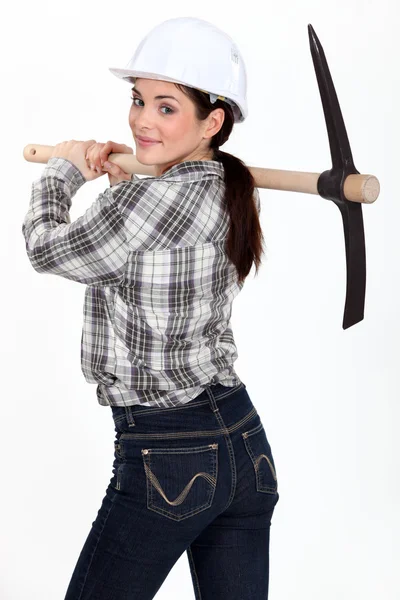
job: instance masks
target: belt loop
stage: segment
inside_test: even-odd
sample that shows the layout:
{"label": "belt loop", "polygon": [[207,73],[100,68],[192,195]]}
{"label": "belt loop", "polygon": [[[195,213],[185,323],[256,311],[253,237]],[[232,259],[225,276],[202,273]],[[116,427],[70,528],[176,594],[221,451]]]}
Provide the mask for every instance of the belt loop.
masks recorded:
{"label": "belt loop", "polygon": [[136,426],[135,420],[134,420],[131,408],[131,405],[127,405],[129,406],[125,406],[125,414],[127,422],[129,427]]}
{"label": "belt loop", "polygon": [[209,397],[209,403],[213,412],[215,412],[219,411],[219,408],[217,407],[216,400],[211,390],[211,388],[210,386],[206,386],[205,389]]}

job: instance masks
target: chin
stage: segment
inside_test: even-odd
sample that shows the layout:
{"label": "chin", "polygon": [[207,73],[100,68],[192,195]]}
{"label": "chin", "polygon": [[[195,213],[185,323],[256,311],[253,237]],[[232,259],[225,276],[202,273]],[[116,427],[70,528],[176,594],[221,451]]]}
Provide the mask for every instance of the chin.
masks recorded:
{"label": "chin", "polygon": [[138,148],[135,157],[137,158],[138,162],[140,162],[143,164],[153,164],[149,162],[146,162],[146,158],[148,161],[148,156],[147,158],[144,152],[143,155],[140,151]]}

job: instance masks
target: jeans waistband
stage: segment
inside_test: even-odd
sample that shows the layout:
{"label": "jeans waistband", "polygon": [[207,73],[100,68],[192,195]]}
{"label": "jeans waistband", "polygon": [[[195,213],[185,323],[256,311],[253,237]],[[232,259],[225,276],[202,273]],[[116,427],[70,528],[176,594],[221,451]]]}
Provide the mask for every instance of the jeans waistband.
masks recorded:
{"label": "jeans waistband", "polygon": [[115,419],[116,411],[121,411],[127,422],[129,427],[136,426],[135,417],[139,416],[142,417],[144,416],[149,417],[159,415],[167,410],[169,415],[172,412],[186,410],[209,404],[212,411],[215,412],[219,410],[218,405],[225,399],[242,388],[246,388],[245,384],[242,382],[236,386],[229,387],[218,383],[209,385],[205,387],[204,391],[192,400],[184,404],[172,408],[161,407],[163,408],[151,407],[146,407],[139,405],[130,405],[123,407],[112,407]]}

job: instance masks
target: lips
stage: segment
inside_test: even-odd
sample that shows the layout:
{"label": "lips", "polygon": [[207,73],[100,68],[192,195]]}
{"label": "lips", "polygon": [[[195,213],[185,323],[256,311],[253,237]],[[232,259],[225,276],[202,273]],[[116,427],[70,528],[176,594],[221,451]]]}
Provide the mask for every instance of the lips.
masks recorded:
{"label": "lips", "polygon": [[139,136],[136,137],[141,141],[148,142],[158,142],[160,141],[151,138]]}

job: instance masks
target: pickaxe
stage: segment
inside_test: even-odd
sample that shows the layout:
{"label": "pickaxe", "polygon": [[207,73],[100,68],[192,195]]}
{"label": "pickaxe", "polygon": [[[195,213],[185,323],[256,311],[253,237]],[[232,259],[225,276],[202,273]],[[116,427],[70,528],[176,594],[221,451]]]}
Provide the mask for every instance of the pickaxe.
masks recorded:
{"label": "pickaxe", "polygon": [[[366,284],[366,267],[365,244],[362,209],[362,203],[371,204],[378,198],[380,188],[378,179],[372,175],[361,175],[355,167],[342,114],[323,48],[311,24],[308,27],[310,47],[323,107],[329,140],[332,162],[332,168],[321,173],[313,173],[249,167],[258,188],[263,188],[314,194],[318,194],[323,198],[333,201],[339,208],[342,216],[345,240],[347,278],[346,299],[342,326],[344,330],[364,319],[365,288]],[[121,167],[125,172],[155,176],[153,167],[140,164],[133,154],[111,153],[109,159]],[[31,162],[47,163],[54,147],[29,143],[24,149],[23,154],[25,159]]]}

